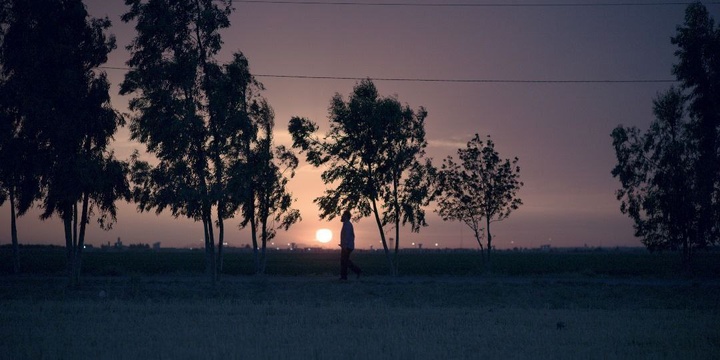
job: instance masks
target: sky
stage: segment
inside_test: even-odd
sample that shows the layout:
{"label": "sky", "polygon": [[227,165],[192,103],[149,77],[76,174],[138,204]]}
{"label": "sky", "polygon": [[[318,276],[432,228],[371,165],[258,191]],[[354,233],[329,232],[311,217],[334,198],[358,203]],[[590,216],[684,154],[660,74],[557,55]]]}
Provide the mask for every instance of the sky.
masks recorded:
{"label": "sky", "polygon": [[[633,235],[632,221],[620,212],[615,193],[620,184],[610,173],[616,161],[609,133],[619,124],[647,129],[652,119],[652,100],[672,84],[660,82],[607,82],[573,83],[524,82],[530,80],[671,80],[675,48],[669,41],[684,18],[685,5],[605,6],[546,6],[565,2],[529,0],[492,2],[523,6],[392,6],[235,3],[230,27],[222,32],[224,46],[216,60],[226,62],[239,50],[249,59],[251,72],[266,86],[265,96],[275,111],[276,143],[290,145],[287,124],[292,116],[306,117],[319,124],[321,135],[328,130],[328,106],[333,95],[339,93],[347,99],[357,80],[279,78],[260,75],[291,75],[385,79],[518,80],[523,82],[431,82],[374,80],[381,96],[393,96],[413,108],[426,107],[427,155],[438,165],[466,144],[476,134],[491,136],[502,159],[518,156],[524,185],[518,193],[524,204],[507,219],[490,225],[496,248],[532,248],[547,244],[554,247],[643,246]],[[133,203],[119,202],[118,222],[111,231],[103,231],[92,221],[86,242],[96,246],[121,239],[126,244],[161,242],[162,247],[202,247],[202,224],[164,214],[139,213]],[[274,246],[285,248],[291,241],[302,246],[322,246],[315,239],[316,230],[329,227],[336,237],[324,247],[336,248],[341,225],[338,218],[331,222],[319,219],[319,210],[312,200],[323,194],[322,171],[303,162],[289,185],[303,220],[286,232],[279,230]],[[403,227],[400,242],[401,248],[423,243],[423,248],[478,248],[469,227],[459,222],[444,222],[433,212],[434,204],[427,208],[429,225],[416,234]],[[90,16],[110,18],[119,48],[110,54],[106,67],[125,68],[130,55],[125,48],[135,36],[134,25],[121,22],[120,17],[126,10],[123,0],[85,0]],[[64,245],[61,219],[38,220],[39,210],[18,219],[20,243]],[[355,222],[357,248],[381,248],[378,230],[372,217]],[[145,145],[131,141],[127,127],[117,132],[112,148],[119,159],[127,159],[134,149],[144,152]],[[108,68],[113,107],[126,114],[129,97],[117,95],[126,71]],[[250,243],[248,230],[238,230],[239,219],[226,221],[226,242],[233,247]],[[8,205],[0,207],[0,243],[10,243]],[[571,3],[581,5],[604,3],[600,0],[576,0]],[[706,5],[717,20],[719,5]],[[443,3],[429,0],[406,3]],[[399,1],[372,1],[376,4]],[[490,2],[464,1],[477,4]]]}

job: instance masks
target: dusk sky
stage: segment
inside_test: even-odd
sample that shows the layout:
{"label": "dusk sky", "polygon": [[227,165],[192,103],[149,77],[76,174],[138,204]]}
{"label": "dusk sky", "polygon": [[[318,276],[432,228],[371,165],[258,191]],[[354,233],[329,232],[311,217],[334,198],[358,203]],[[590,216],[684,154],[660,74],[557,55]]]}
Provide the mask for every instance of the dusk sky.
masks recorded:
{"label": "dusk sky", "polygon": [[[670,80],[675,48],[670,42],[678,24],[682,24],[686,5],[602,6],[577,6],[603,3],[599,0],[574,0],[571,6],[551,6],[547,1],[531,0],[520,2],[492,2],[496,4],[526,4],[521,6],[395,6],[235,3],[230,28],[223,31],[224,48],[217,60],[227,62],[233,52],[241,51],[249,58],[251,71],[266,87],[265,95],[276,114],[276,142],[290,146],[287,124],[292,115],[306,117],[320,124],[322,134],[328,130],[327,109],[335,92],[349,96],[357,80],[278,78],[261,75],[292,75],[384,79],[507,80],[522,82],[431,82],[374,80],[382,96],[394,95],[414,109],[423,106],[427,109],[426,130],[429,143],[428,154],[438,166],[446,156],[455,154],[474,134],[491,135],[502,158],[518,157],[524,186],[518,193],[524,204],[505,221],[492,224],[493,240],[498,248],[550,246],[642,246],[633,235],[632,222],[620,212],[614,193],[620,183],[609,174],[616,161],[609,134],[618,124],[639,126],[644,131],[652,120],[652,99],[672,84],[659,82],[594,82],[588,83],[524,82],[551,80]],[[102,231],[93,220],[86,242],[97,246],[121,238],[125,244],[161,242],[163,247],[202,247],[202,224],[185,219],[173,219],[169,214],[137,213],[135,205],[121,202],[117,225],[109,232]],[[287,232],[279,231],[275,243],[284,248],[290,242],[316,247],[315,231],[330,227],[336,237],[327,246],[337,248],[340,220],[320,221],[318,208],[312,201],[326,189],[320,178],[321,170],[303,163],[289,185],[303,219]],[[403,228],[400,246],[422,243],[424,248],[478,247],[467,225],[456,222],[443,222],[434,212],[428,207],[428,225],[418,235]],[[124,24],[119,18],[126,10],[123,0],[85,0],[91,16],[109,16],[118,45],[105,66],[124,69],[130,54],[124,49],[135,36],[134,23]],[[36,210],[19,219],[19,243],[64,244],[61,220],[57,217],[41,222]],[[366,218],[355,223],[357,248],[381,247],[374,219]],[[130,141],[127,127],[117,132],[113,146],[118,158],[127,159],[134,149],[145,151],[145,145]],[[108,69],[115,109],[126,113],[128,98],[117,95],[125,70]],[[249,232],[237,230],[238,218],[226,221],[226,242],[233,247],[250,243]],[[1,207],[0,243],[10,243],[8,205]],[[707,5],[716,21],[720,5]],[[435,0],[407,2],[441,4]]]}

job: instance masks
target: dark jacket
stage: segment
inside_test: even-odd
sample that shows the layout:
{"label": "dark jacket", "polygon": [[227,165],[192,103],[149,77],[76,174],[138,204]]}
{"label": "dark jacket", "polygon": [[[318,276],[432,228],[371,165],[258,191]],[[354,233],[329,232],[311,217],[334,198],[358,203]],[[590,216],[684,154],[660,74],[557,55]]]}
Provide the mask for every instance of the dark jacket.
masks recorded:
{"label": "dark jacket", "polygon": [[353,225],[350,220],[348,220],[343,222],[343,226],[342,227],[340,236],[341,240],[340,244],[342,248],[346,248],[352,250],[354,249],[354,242],[355,238]]}

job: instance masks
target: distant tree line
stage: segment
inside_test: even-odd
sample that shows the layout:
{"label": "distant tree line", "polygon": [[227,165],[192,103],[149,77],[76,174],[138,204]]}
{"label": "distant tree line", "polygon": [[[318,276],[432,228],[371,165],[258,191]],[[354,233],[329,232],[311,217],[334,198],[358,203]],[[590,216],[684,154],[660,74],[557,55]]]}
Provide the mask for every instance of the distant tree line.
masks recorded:
{"label": "distant tree line", "polygon": [[620,180],[621,186],[616,195],[621,202],[621,211],[634,220],[635,233],[651,251],[670,250],[681,250],[684,262],[689,265],[696,250],[718,243],[720,235],[720,30],[702,3],[687,6],[684,24],[677,27],[677,33],[671,40],[677,47],[676,54],[678,61],[671,70],[680,84],[679,88],[673,87],[658,95],[653,104],[655,119],[645,133],[634,127],[619,126],[612,131],[613,144],[618,162],[611,174]]}
{"label": "distant tree line", "polygon": [[[216,58],[223,44],[219,31],[230,26],[232,0],[125,0],[128,9],[121,21],[135,23],[136,37],[127,48],[131,55],[119,94],[130,96],[128,116],[111,107],[108,76],[100,69],[116,46],[109,18],[90,18],[82,0],[0,0],[0,205],[7,201],[11,210],[11,231],[15,272],[20,272],[17,218],[36,205],[42,209],[42,220],[57,216],[62,220],[71,286],[79,286],[86,228],[93,217],[107,230],[116,222],[117,200],[133,201],[140,211],[170,212],[173,216],[192,219],[203,225],[206,272],[214,283],[222,271],[225,223],[238,215],[238,226],[250,228],[257,274],[265,271],[267,242],[281,229],[286,229],[302,219],[286,186],[300,162],[291,149],[273,145],[274,111],[262,95],[263,85],[251,74],[248,59],[240,52],[233,53],[231,62],[221,64]],[[397,274],[401,226],[409,224],[414,233],[427,224],[425,208],[440,196],[441,217],[471,225],[482,248],[480,219],[486,219],[488,255],[491,248],[490,222],[504,219],[522,203],[515,195],[520,186],[518,161],[501,160],[489,138],[485,143],[476,135],[460,153],[462,165],[447,159],[440,170],[424,155],[427,145],[424,124],[428,111],[401,104],[396,97],[381,97],[371,79],[360,81],[347,101],[338,93],[330,100],[330,130],[322,140],[315,134],[319,127],[308,119],[294,117],[289,125],[294,147],[304,153],[309,164],[323,167],[322,180],[333,187],[316,200],[322,218],[332,219],[346,209],[356,210],[356,218],[373,216],[392,274]],[[127,160],[118,160],[109,146],[118,129],[128,123],[132,139],[145,145],[149,160],[136,152]],[[394,249],[389,248],[386,231],[394,231]]]}

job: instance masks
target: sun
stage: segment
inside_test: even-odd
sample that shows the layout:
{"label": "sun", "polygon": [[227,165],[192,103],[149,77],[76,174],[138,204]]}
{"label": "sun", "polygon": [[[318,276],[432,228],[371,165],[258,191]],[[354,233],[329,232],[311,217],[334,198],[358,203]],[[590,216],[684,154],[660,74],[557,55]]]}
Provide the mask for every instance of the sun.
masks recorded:
{"label": "sun", "polygon": [[332,231],[328,229],[325,228],[317,230],[316,235],[316,240],[322,243],[327,243],[331,241],[333,236]]}

